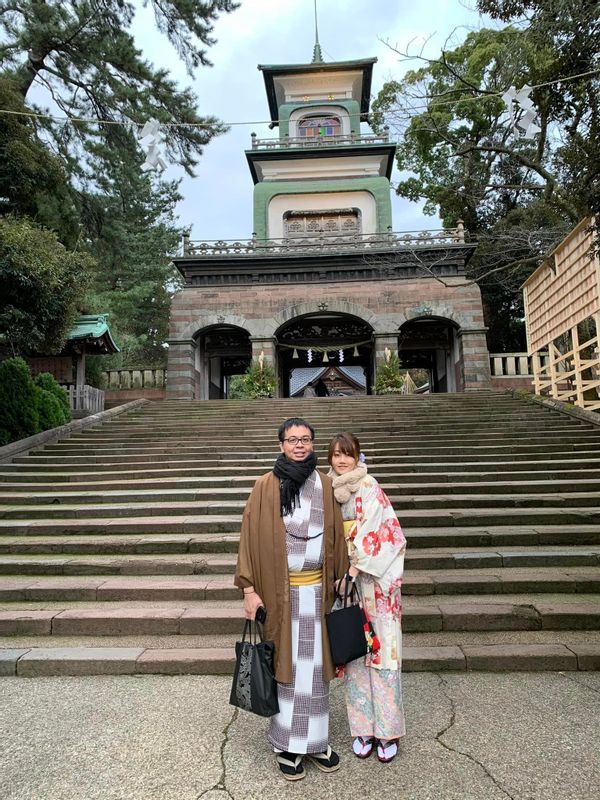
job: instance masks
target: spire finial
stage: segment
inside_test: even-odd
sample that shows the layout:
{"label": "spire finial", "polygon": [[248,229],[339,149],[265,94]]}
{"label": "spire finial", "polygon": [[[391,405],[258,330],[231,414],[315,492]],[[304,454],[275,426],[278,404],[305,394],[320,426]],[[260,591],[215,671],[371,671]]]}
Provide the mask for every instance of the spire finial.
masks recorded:
{"label": "spire finial", "polygon": [[315,45],[313,51],[313,56],[312,63],[322,63],[323,59],[321,50],[319,42],[318,31],[317,6],[317,0],[314,0],[315,31]]}

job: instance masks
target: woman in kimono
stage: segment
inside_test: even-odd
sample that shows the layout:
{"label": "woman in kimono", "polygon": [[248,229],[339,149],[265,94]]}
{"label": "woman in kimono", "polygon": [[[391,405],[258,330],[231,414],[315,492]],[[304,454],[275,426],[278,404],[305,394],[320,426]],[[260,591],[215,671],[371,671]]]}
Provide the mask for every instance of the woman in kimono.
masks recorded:
{"label": "woman in kimono", "polygon": [[349,565],[340,510],[334,498],[331,479],[316,470],[316,458],[313,451],[314,428],[301,418],[285,420],[278,432],[281,453],[271,471],[258,479],[247,503],[243,517],[235,583],[244,593],[245,618],[254,619],[261,605],[266,609],[265,638],[275,642],[275,674],[280,712],[272,718],[268,737],[275,753],[278,766],[284,778],[293,781],[305,778],[304,759],[308,760],[323,772],[339,770],[339,758],[329,745],[329,681],[335,677],[323,612],[330,609],[334,600],[334,582],[344,576]]}
{"label": "woman in kimono", "polygon": [[[366,759],[376,746],[378,759],[387,764],[398,753],[398,741],[405,733],[401,680],[401,588],[406,542],[399,523],[388,498],[375,479],[368,474],[357,437],[350,433],[340,433],[333,437],[329,447],[328,457],[335,496],[341,507],[350,562],[349,579],[356,582],[365,609],[372,623],[380,648],[348,664],[344,668],[347,709],[355,756]],[[342,580],[337,590],[342,593],[345,587]]]}

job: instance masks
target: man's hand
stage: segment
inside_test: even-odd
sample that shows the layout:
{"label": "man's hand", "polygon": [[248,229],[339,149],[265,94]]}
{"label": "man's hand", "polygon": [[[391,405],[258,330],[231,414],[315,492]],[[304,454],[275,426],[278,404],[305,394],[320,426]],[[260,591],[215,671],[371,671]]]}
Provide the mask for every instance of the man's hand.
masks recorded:
{"label": "man's hand", "polygon": [[244,593],[244,611],[246,619],[254,620],[257,611],[263,604],[262,600],[258,594],[254,591],[250,593]]}

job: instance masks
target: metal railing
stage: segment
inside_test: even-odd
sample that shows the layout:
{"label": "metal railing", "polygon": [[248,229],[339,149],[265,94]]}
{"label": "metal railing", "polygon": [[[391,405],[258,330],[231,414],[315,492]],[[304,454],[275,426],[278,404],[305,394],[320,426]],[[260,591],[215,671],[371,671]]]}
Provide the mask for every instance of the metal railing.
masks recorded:
{"label": "metal railing", "polygon": [[246,256],[250,257],[276,255],[291,255],[300,253],[329,252],[355,252],[389,250],[400,250],[459,244],[465,243],[465,231],[463,223],[459,221],[457,227],[437,230],[377,233],[373,234],[327,234],[321,231],[315,237],[260,239],[254,234],[250,240],[217,240],[191,241],[188,235],[183,236],[183,256],[205,257],[222,256]]}

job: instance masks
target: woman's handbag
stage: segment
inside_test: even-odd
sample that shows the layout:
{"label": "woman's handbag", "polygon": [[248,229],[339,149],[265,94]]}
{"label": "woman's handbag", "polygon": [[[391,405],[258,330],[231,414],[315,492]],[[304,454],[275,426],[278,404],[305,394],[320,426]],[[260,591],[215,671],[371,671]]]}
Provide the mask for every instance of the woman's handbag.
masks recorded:
{"label": "woman's handbag", "polygon": [[236,661],[230,698],[230,704],[264,717],[273,716],[279,712],[277,686],[274,675],[274,641],[264,641],[261,623],[246,620],[241,641],[235,643]]}
{"label": "woman's handbag", "polygon": [[[344,665],[367,654],[368,648],[365,632],[365,617],[360,602],[360,596],[356,585],[346,574],[345,588],[343,600],[337,600],[331,612],[325,615],[333,663],[337,666]],[[356,593],[357,603],[352,602],[354,593]]]}

